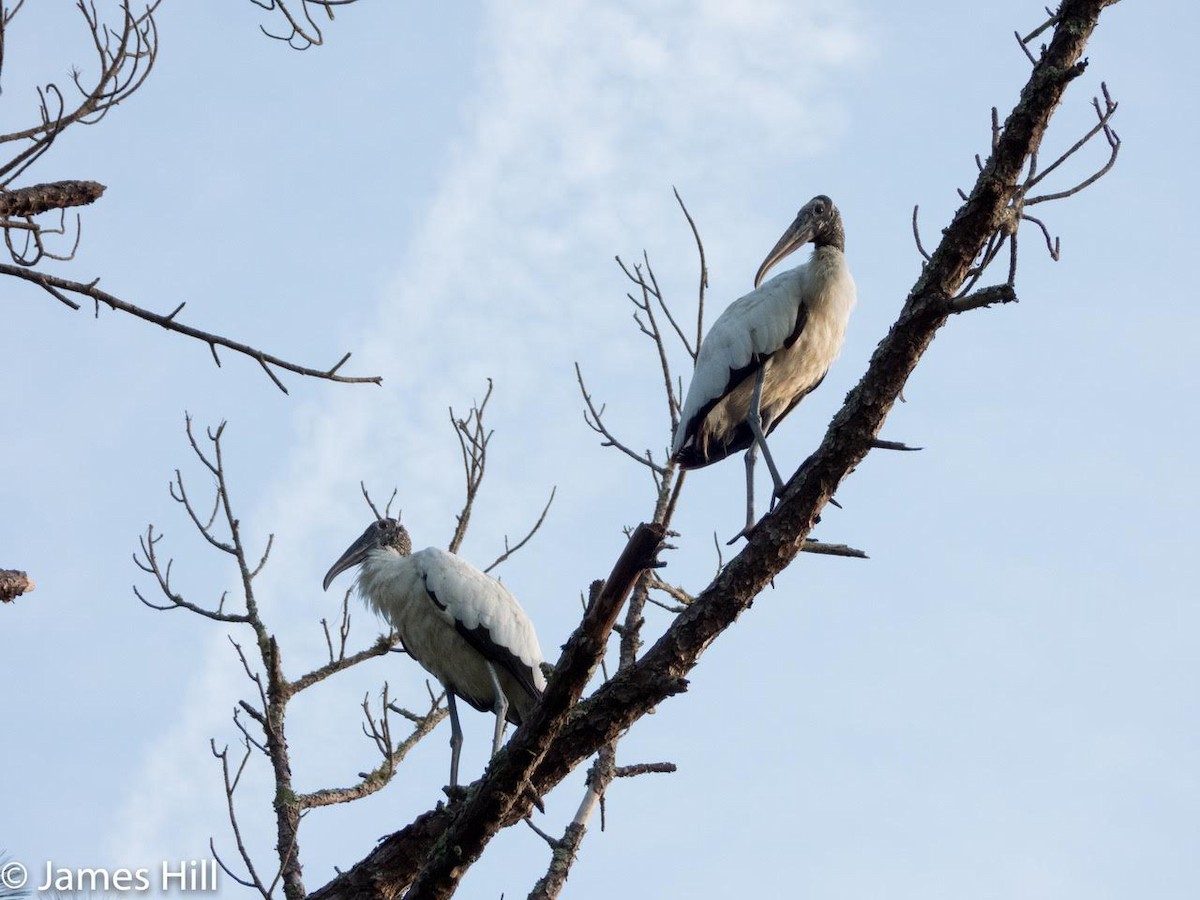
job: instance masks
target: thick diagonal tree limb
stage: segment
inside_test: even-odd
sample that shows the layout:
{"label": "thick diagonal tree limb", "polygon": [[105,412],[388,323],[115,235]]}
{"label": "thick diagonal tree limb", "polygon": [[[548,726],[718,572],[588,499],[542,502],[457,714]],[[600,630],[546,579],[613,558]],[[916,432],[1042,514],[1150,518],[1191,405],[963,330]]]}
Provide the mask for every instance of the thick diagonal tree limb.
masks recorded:
{"label": "thick diagonal tree limb", "polygon": [[[527,814],[533,797],[529,790],[531,773],[566,723],[606,649],[608,637],[621,608],[640,574],[653,563],[664,535],[662,526],[642,524],[634,531],[604,585],[586,611],[582,621],[565,646],[539,705],[491,763],[484,777],[469,788],[468,797],[461,805],[433,810],[402,831],[420,848],[415,856],[405,853],[406,840],[397,842],[398,857],[387,850],[396,835],[381,844],[373,854],[374,866],[359,864],[311,897],[393,897],[411,883],[408,899],[450,897],[464,873],[497,831]],[[399,868],[411,873],[402,885],[375,877],[373,870]]]}
{"label": "thick diagonal tree limb", "polygon": [[610,633],[623,604],[641,573],[653,565],[665,532],[660,525],[642,524],[635,529],[604,585],[586,611],[580,625],[568,641],[540,702],[530,717],[492,762],[481,784],[473,790],[432,851],[406,896],[410,900],[444,900],[453,894],[466,870],[477,859],[490,839],[509,821],[528,812],[533,795],[528,791],[531,773],[564,725],[605,652]]}
{"label": "thick diagonal tree limb", "polygon": [[[705,649],[796,556],[820,512],[842,480],[865,457],[905,383],[931,341],[955,309],[951,300],[960,290],[976,257],[1003,221],[1026,159],[1036,150],[1067,85],[1083,71],[1082,54],[1102,10],[1116,0],[1065,0],[1058,13],[1053,37],[1032,72],[971,192],[924,268],[899,317],[873,355],[866,373],[835,417],[821,445],[788,482],[779,506],[762,520],[745,547],[677,619],[635,665],[622,671],[577,706],[530,775],[533,789],[540,795],[560,782],[576,765],[622,732],[666,698],[685,689],[685,679]],[[311,896],[323,900],[360,900],[398,897],[415,879],[422,864],[433,852],[443,857],[457,846],[447,838],[462,833],[459,812],[444,808],[428,812],[381,843],[367,858]],[[506,813],[510,822],[520,817],[522,803],[512,803]]]}

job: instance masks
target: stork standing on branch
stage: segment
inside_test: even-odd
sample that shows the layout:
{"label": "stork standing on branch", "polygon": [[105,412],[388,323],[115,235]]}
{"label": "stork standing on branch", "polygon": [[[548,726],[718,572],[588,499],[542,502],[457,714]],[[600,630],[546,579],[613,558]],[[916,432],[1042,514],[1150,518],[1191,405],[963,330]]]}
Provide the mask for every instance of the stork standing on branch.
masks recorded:
{"label": "stork standing on branch", "polygon": [[492,755],[500,748],[506,721],[519,726],[538,702],[547,683],[540,667],[544,660],[533,624],[508,589],[454,554],[431,546],[413,554],[409,533],[396,519],[382,518],[372,523],[330,568],[322,583],[326,591],[338,573],[361,564],[356,583],[363,599],[397,631],[406,651],[445,687],[451,725],[451,787],[457,787],[459,758],[463,739],[455,700],[458,696],[480,711],[494,711],[496,718]]}
{"label": "stork standing on branch", "polygon": [[[774,497],[782,494],[784,485],[765,438],[799,402],[819,385],[843,346],[846,324],[856,300],[856,288],[844,256],[845,235],[840,213],[828,196],[818,195],[802,207],[797,216],[757,270],[754,291],[733,302],[714,323],[700,346],[692,379],[674,437],[671,456],[684,469],[702,468],[744,449],[747,487],[745,535],[754,525],[753,471],[757,453],[760,447],[774,481]],[[815,250],[808,261],[763,283],[769,269],[810,240]]]}

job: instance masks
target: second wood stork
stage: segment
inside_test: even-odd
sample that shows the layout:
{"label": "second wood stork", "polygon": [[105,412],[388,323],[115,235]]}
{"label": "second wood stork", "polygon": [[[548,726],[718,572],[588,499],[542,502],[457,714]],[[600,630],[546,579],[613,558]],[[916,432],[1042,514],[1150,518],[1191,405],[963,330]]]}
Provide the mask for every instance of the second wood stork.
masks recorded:
{"label": "second wood stork", "polygon": [[[785,486],[766,443],[766,437],[799,402],[820,384],[843,345],[847,321],[856,300],[856,288],[844,256],[845,235],[840,213],[829,197],[820,195],[807,202],[757,270],[754,291],[733,302],[714,323],[700,347],[672,447],[672,457],[684,470],[706,466],[744,449],[747,486],[746,534],[754,524],[753,472],[756,453],[760,447],[773,479],[776,496]],[[810,240],[815,248],[808,261],[763,283],[767,270]]]}
{"label": "second wood stork", "polygon": [[326,591],[338,573],[360,564],[356,585],[364,600],[396,630],[406,651],[445,687],[451,725],[451,787],[457,787],[462,734],[455,698],[460,697],[476,709],[494,712],[496,717],[492,754],[499,750],[506,721],[519,726],[539,700],[547,683],[540,667],[544,660],[533,624],[513,596],[503,585],[452,553],[433,547],[412,553],[410,535],[397,519],[383,518],[373,522],[330,568],[322,583]]}

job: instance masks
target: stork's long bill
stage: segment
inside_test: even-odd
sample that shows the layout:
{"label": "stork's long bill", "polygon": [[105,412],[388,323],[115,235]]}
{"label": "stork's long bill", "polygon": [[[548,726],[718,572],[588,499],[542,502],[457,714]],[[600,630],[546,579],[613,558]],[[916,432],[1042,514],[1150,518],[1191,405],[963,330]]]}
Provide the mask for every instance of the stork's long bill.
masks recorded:
{"label": "stork's long bill", "polygon": [[754,287],[758,288],[769,270],[797,249],[813,239],[815,229],[812,217],[803,211],[789,227],[769,253],[760,266],[755,276]]}
{"label": "stork's long bill", "polygon": [[755,276],[754,285],[757,290],[770,269],[804,244],[817,239],[825,224],[822,220],[828,217],[835,208],[828,197],[820,195],[805,205],[799,212],[796,218],[762,262]]}
{"label": "stork's long bill", "polygon": [[348,548],[331,567],[323,579],[323,589],[326,591],[338,574],[364,562],[371,550],[391,546],[402,555],[407,555],[411,550],[411,543],[406,532],[395,519],[385,518],[371,523],[361,536]]}

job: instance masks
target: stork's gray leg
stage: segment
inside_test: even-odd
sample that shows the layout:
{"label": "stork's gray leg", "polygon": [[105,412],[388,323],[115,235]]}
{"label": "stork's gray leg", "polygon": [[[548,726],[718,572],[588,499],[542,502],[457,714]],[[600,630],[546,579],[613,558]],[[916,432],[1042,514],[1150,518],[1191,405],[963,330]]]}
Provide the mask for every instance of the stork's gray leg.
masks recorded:
{"label": "stork's gray leg", "polygon": [[[774,462],[766,442],[761,413],[761,396],[765,372],[765,364],[758,369],[752,396],[747,421],[754,435],[756,445],[760,446],[774,482],[775,496],[783,493],[784,483]],[[753,463],[747,462],[747,468],[751,467]]]}
{"label": "stork's gray leg", "polygon": [[451,734],[450,743],[452,751],[450,785],[453,789],[458,786],[458,770],[460,753],[463,741],[463,736],[456,707],[455,696],[451,691],[447,690],[446,694],[451,726]]}
{"label": "stork's gray leg", "polygon": [[501,745],[506,724],[506,717],[509,704],[505,695],[494,667],[491,663],[487,662],[487,667],[493,686],[496,699],[493,707],[496,717],[492,756],[497,753]]}
{"label": "stork's gray leg", "polygon": [[744,457],[746,476],[746,523],[742,534],[749,534],[753,527],[755,521],[754,510],[754,468],[759,444],[755,440],[751,444]]}

